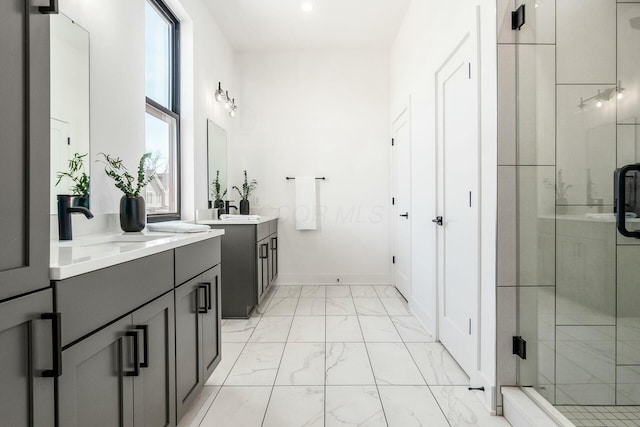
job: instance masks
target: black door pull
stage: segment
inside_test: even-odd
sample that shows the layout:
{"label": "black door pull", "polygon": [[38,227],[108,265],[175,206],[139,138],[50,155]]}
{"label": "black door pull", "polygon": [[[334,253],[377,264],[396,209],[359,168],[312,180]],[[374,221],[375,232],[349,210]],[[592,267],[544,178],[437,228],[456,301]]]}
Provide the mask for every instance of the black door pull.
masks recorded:
{"label": "black door pull", "polygon": [[137,325],[134,329],[142,331],[143,335],[143,343],[144,357],[143,362],[139,364],[141,368],[149,368],[149,338],[148,325]]}
{"label": "black door pull", "polygon": [[52,358],[53,366],[51,370],[46,370],[42,372],[42,377],[60,377],[62,373],[62,355],[61,332],[61,313],[58,312],[54,313],[45,313],[41,315],[41,319],[50,320],[52,321],[52,343],[53,347],[52,352]]}
{"label": "black door pull", "polygon": [[[616,186],[617,191],[616,212],[616,219],[618,231],[625,237],[640,239],[640,231],[632,230],[628,230],[626,226],[627,200],[626,201],[627,183],[627,172],[640,172],[640,163],[635,164],[627,165],[619,169],[615,175],[617,179]],[[634,192],[635,190],[635,182],[634,184]]]}
{"label": "black door pull", "polygon": [[[196,295],[196,304],[198,313],[205,314],[209,313],[208,312],[207,299],[208,301],[208,288],[205,284],[201,284],[197,286]],[[204,299],[204,304],[202,307],[200,304],[200,289],[203,289],[205,294]]]}
{"label": "black door pull", "polygon": [[437,216],[436,218],[432,220],[432,222],[440,226],[444,225],[443,224],[443,217],[441,216]]}
{"label": "black door pull", "polygon": [[133,342],[134,364],[134,370],[132,371],[125,372],[125,376],[139,376],[140,372],[139,350],[138,331],[126,331],[125,336],[133,338]]}
{"label": "black door pull", "polygon": [[409,215],[407,211],[406,213],[402,214],[400,214],[400,217],[403,217],[408,219],[409,217]]}

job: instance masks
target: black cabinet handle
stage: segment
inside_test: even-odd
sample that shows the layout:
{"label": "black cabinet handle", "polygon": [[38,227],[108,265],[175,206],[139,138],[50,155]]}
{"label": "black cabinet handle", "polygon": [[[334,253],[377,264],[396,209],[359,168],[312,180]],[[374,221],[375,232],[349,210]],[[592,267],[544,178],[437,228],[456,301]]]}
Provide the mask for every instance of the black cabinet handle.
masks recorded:
{"label": "black cabinet handle", "polygon": [[143,335],[143,343],[144,357],[143,362],[139,364],[141,368],[149,368],[149,333],[148,329],[149,329],[148,325],[138,325],[133,328],[142,331]]}
{"label": "black cabinet handle", "polygon": [[54,313],[44,313],[41,315],[41,319],[50,320],[52,321],[52,358],[53,368],[50,370],[46,370],[42,372],[42,377],[60,377],[62,374],[62,355],[61,332],[61,313],[56,312]]}
{"label": "black cabinet handle", "polygon": [[409,215],[407,211],[406,213],[402,214],[400,214],[400,217],[403,217],[408,219],[409,217]]}
{"label": "black cabinet handle", "polygon": [[40,13],[45,14],[57,14],[59,13],[58,4],[58,0],[49,0],[49,6],[40,6],[38,9]]}
{"label": "black cabinet handle", "polygon": [[211,282],[206,282],[202,284],[207,287],[207,291],[205,293],[206,298],[207,302],[207,309],[210,310],[212,309],[212,286]]}
{"label": "black cabinet handle", "polygon": [[640,162],[622,167],[618,172],[617,177],[617,202],[616,206],[617,224],[618,231],[624,236],[633,238],[640,239],[640,231],[629,231],[626,227],[626,173],[632,171],[640,171]]}
{"label": "black cabinet handle", "polygon": [[[204,314],[208,313],[207,302],[207,289],[208,289],[206,285],[202,284],[201,284],[197,286],[196,295],[196,300],[197,312],[203,314]],[[204,289],[205,295],[204,307],[200,305],[200,289]]]}
{"label": "black cabinet handle", "polygon": [[273,251],[277,250],[277,237],[273,237],[272,239],[271,237],[271,250]]}
{"label": "black cabinet handle", "polygon": [[[268,257],[268,244],[266,243],[260,245],[260,253],[259,257],[260,259],[264,259]],[[263,251],[264,248],[264,253]]]}
{"label": "black cabinet handle", "polygon": [[139,376],[140,372],[139,349],[138,331],[126,331],[125,336],[134,338],[133,339],[134,365],[134,370],[125,372],[125,376]]}

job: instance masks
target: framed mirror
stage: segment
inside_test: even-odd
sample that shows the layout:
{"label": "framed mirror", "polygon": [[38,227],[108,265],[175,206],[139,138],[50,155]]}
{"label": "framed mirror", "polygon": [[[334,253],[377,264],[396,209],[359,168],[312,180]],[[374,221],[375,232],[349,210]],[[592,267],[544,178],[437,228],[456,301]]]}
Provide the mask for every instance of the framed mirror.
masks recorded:
{"label": "framed mirror", "polygon": [[[50,213],[56,213],[56,194],[64,194],[89,195],[88,189],[90,172],[90,137],[89,32],[62,13],[50,15],[51,47],[51,124]],[[71,176],[64,176],[57,185],[59,172],[67,173]],[[88,206],[88,198],[79,204]],[[76,157],[75,167],[69,163]]]}
{"label": "framed mirror", "polygon": [[211,120],[207,120],[207,135],[208,169],[208,194],[209,208],[215,207],[216,195],[216,184],[215,186],[216,177],[218,177],[219,190],[217,196],[222,200],[227,200],[228,191],[227,168],[227,134],[224,129]]}

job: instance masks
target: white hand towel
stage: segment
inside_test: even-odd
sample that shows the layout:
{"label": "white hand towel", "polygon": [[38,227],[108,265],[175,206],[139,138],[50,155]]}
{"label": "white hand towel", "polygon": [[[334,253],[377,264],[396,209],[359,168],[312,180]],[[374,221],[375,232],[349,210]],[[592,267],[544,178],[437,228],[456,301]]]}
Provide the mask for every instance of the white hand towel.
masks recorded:
{"label": "white hand towel", "polygon": [[296,207],[295,211],[296,217],[296,230],[317,230],[317,212],[316,189],[316,181],[314,177],[295,177],[295,201]]}
{"label": "white hand towel", "polygon": [[224,214],[220,216],[221,221],[222,220],[239,220],[256,221],[261,219],[262,218],[258,215],[238,215],[228,214]]}
{"label": "white hand towel", "polygon": [[180,222],[170,221],[172,222],[163,222],[147,224],[147,230],[150,231],[162,232],[181,233],[209,232],[210,228],[208,225],[202,225]]}

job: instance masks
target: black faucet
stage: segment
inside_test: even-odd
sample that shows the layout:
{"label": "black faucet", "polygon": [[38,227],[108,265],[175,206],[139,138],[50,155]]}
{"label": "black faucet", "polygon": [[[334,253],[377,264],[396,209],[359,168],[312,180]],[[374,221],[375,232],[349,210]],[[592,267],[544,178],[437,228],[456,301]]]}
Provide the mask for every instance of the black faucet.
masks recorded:
{"label": "black faucet", "polygon": [[83,213],[87,219],[93,218],[93,214],[87,208],[76,206],[71,206],[71,201],[73,196],[67,195],[57,195],[57,205],[59,236],[59,240],[72,240],[72,234],[71,213]]}
{"label": "black faucet", "polygon": [[230,202],[234,202],[232,201],[227,200],[226,202],[225,200],[225,212],[228,214],[230,214],[230,208],[232,208],[236,209],[237,212],[238,208],[238,207],[234,205],[230,205]]}

